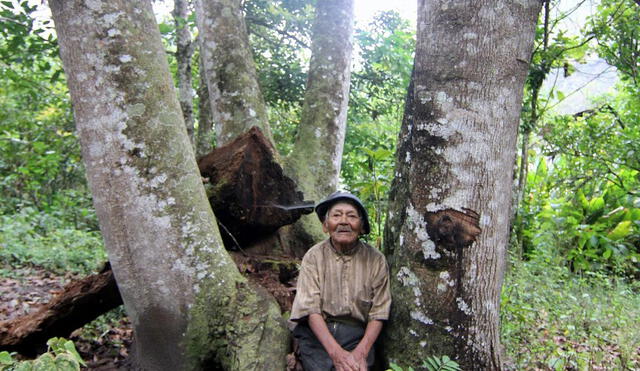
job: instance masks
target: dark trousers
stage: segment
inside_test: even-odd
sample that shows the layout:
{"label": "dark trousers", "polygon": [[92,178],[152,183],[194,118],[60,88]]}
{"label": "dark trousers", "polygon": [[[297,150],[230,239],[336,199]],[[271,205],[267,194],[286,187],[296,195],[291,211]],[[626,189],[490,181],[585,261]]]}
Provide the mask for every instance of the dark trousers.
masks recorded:
{"label": "dark trousers", "polygon": [[[332,360],[324,348],[310,328],[307,323],[299,323],[293,331],[293,335],[298,342],[298,355],[305,371],[331,371],[335,370]],[[360,326],[356,326],[339,322],[327,322],[328,329],[337,342],[347,351],[352,351],[358,344],[364,335],[364,328]],[[367,356],[367,363],[369,370],[372,366],[374,361],[374,350],[373,347]]]}

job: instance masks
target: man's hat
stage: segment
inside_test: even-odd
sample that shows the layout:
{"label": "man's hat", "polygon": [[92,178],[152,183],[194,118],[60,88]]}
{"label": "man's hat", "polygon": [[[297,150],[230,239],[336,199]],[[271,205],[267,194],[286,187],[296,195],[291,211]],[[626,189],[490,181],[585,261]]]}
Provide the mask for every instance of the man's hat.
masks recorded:
{"label": "man's hat", "polygon": [[370,227],[367,212],[361,200],[357,197],[349,192],[337,191],[328,196],[328,197],[316,205],[315,210],[321,222],[324,223],[327,212],[334,204],[341,201],[345,201],[357,207],[363,220],[363,230],[364,234],[370,233]]}

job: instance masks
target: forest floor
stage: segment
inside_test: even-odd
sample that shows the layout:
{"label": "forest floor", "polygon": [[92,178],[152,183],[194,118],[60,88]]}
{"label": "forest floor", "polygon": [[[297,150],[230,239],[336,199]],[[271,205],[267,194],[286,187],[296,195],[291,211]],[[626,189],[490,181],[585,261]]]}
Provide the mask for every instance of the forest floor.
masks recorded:
{"label": "forest floor", "polygon": [[[101,371],[128,369],[128,356],[131,346],[133,333],[131,324],[120,307],[104,315],[84,327],[73,332],[69,338],[73,341],[79,353],[87,365],[83,369]],[[69,282],[83,278],[82,276],[72,274],[58,275],[40,268],[24,267],[12,270],[11,278],[0,276],[0,321],[9,320],[26,314],[46,303]]]}
{"label": "forest floor", "polygon": [[[561,269],[521,264],[507,277],[501,305],[502,340],[507,352],[507,370],[640,370],[640,297],[637,285],[630,286],[601,279],[602,284],[559,273]],[[72,333],[70,337],[86,364],[85,370],[128,370],[133,333],[123,308],[119,307]],[[69,282],[84,278],[83,274],[58,274],[28,265],[20,267],[0,265],[0,321],[9,320],[26,314],[46,303]],[[284,306],[290,304],[291,294],[288,287],[275,285],[272,291]],[[278,281],[278,277],[268,277],[267,272],[257,270],[252,277],[259,284]],[[251,262],[237,261],[243,271],[255,269]]]}

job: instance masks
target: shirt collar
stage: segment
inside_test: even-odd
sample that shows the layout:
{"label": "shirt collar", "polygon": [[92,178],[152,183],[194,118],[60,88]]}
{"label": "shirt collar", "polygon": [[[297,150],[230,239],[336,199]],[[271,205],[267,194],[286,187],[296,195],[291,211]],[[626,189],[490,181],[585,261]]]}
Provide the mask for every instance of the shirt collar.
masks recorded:
{"label": "shirt collar", "polygon": [[358,251],[362,244],[361,240],[351,248],[349,250],[343,251],[338,251],[334,246],[330,237],[328,240],[329,245],[334,253],[338,256],[353,256]]}

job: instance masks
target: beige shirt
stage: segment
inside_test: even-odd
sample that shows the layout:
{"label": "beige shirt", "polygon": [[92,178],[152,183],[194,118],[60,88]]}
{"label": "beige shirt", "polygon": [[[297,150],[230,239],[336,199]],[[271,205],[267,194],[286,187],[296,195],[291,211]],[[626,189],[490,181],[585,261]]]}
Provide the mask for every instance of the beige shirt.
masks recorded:
{"label": "beige shirt", "polygon": [[303,258],[297,285],[297,292],[293,305],[290,320],[298,321],[314,313],[322,314],[325,319],[339,317],[352,319],[364,323],[373,320],[388,320],[391,301],[388,267],[384,255],[369,245],[361,242],[348,252],[338,253],[327,239],[309,249]]}

